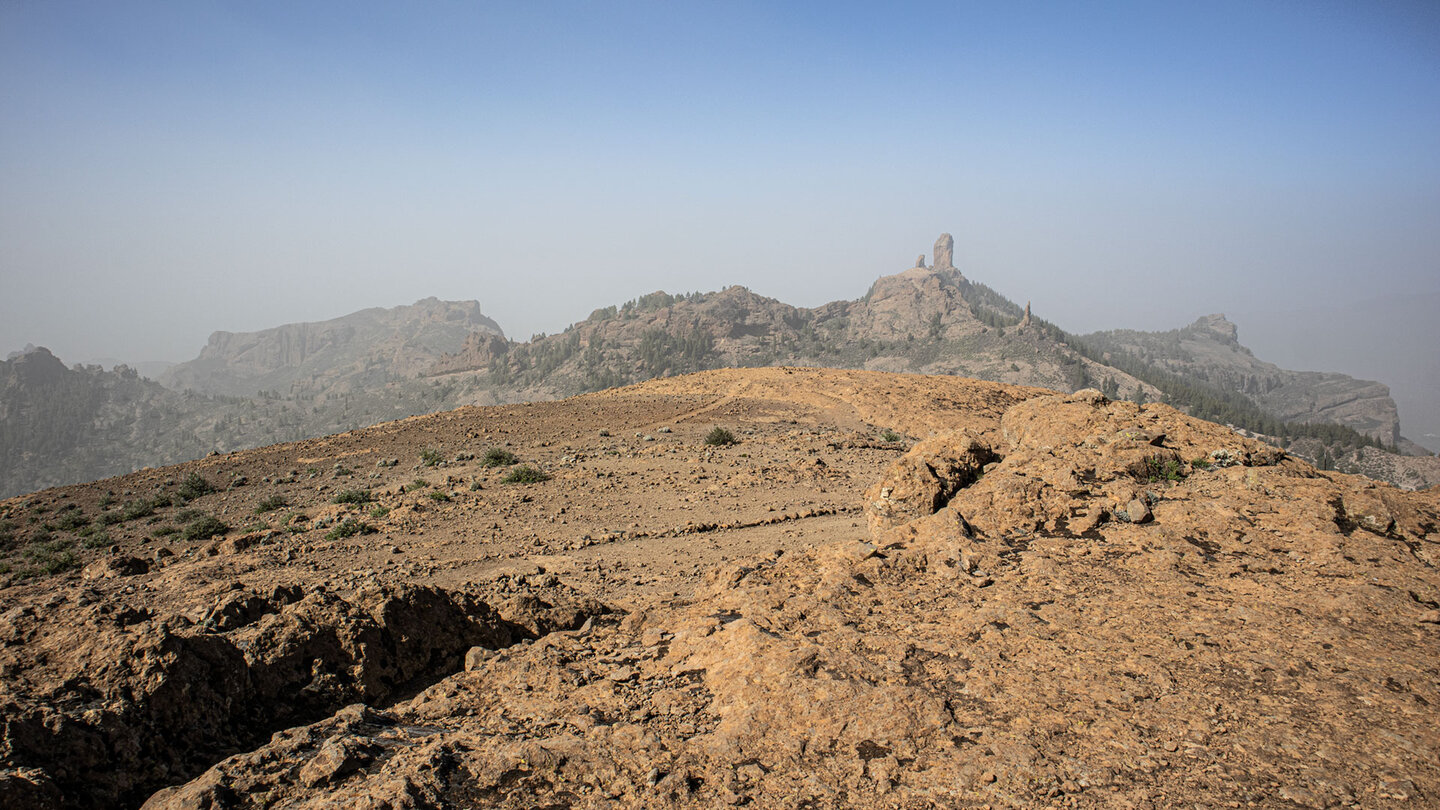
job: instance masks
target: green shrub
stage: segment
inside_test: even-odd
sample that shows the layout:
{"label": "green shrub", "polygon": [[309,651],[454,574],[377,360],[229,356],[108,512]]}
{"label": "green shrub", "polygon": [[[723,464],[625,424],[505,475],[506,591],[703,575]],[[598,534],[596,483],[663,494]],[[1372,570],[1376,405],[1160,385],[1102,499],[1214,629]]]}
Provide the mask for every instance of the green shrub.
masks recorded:
{"label": "green shrub", "polygon": [[491,468],[511,466],[519,462],[519,458],[513,453],[502,448],[491,448],[485,454],[481,462],[484,467]]}
{"label": "green shrub", "polygon": [[347,518],[333,528],[325,535],[325,539],[332,541],[362,534],[376,533],[378,530],[362,521],[352,518]]}
{"label": "green shrub", "polygon": [[430,487],[430,483],[426,480],[417,478],[403,488],[403,491],[412,492]]}
{"label": "green shrub", "polygon": [[447,492],[437,490],[429,493],[429,498],[434,501],[439,502],[448,502],[452,500],[451,496]]}
{"label": "green shrub", "polygon": [[97,531],[81,539],[81,545],[89,549],[100,549],[111,545],[112,540],[108,532],[102,531]]}
{"label": "green shrub", "polygon": [[159,495],[149,498],[142,498],[127,502],[121,510],[120,515],[122,520],[132,520],[153,515],[156,509],[171,506],[171,501],[168,495]]}
{"label": "green shrub", "polygon": [[282,508],[288,505],[287,499],[283,495],[275,494],[265,498],[260,501],[255,510],[255,514],[262,514]]}
{"label": "green shrub", "polygon": [[880,440],[889,443],[899,442],[903,439],[902,435],[890,429],[885,429],[880,435]]}
{"label": "green shrub", "polygon": [[193,500],[216,491],[216,489],[210,482],[197,472],[190,472],[175,491],[181,498],[187,501]]}
{"label": "green shrub", "polygon": [[711,446],[724,446],[736,444],[738,441],[732,432],[722,427],[716,426],[706,436],[704,440],[705,444]]}
{"label": "green shrub", "polygon": [[1138,477],[1145,482],[1154,482],[1163,480],[1178,481],[1184,479],[1184,471],[1181,462],[1176,459],[1151,456],[1144,459],[1143,464],[1143,469]]}
{"label": "green shrub", "polygon": [[229,526],[214,516],[207,515],[188,524],[180,535],[184,541],[194,541],[207,539],[218,535],[222,535],[229,531]]}
{"label": "green shrub", "polygon": [[420,459],[424,466],[431,467],[441,464],[444,460],[443,456],[436,448],[426,448],[420,452]]}
{"label": "green shrub", "polygon": [[1212,462],[1207,457],[1201,456],[1191,461],[1192,466],[1198,469],[1208,469],[1212,467]]}
{"label": "green shrub", "polygon": [[346,504],[359,505],[371,502],[374,499],[370,492],[363,490],[350,489],[339,492],[332,501],[337,504]]}
{"label": "green shrub", "polygon": [[79,560],[66,540],[47,540],[43,542],[33,544],[25,549],[24,556],[33,563],[36,573],[55,574],[79,566]]}
{"label": "green shrub", "polygon": [[550,480],[551,476],[540,470],[527,465],[516,467],[501,480],[505,484],[529,484],[538,483]]}
{"label": "green shrub", "polygon": [[55,522],[55,526],[59,529],[64,530],[75,531],[84,528],[90,524],[91,520],[78,510],[66,510],[59,515]]}
{"label": "green shrub", "polygon": [[111,511],[101,513],[96,519],[96,523],[102,526],[108,526],[117,524],[123,522],[124,518],[119,512]]}
{"label": "green shrub", "polygon": [[166,537],[177,533],[179,529],[172,525],[167,524],[159,526],[152,530],[152,535],[157,538]]}
{"label": "green shrub", "polygon": [[373,508],[368,514],[373,518],[380,519],[386,517],[391,511],[390,507],[380,505]]}

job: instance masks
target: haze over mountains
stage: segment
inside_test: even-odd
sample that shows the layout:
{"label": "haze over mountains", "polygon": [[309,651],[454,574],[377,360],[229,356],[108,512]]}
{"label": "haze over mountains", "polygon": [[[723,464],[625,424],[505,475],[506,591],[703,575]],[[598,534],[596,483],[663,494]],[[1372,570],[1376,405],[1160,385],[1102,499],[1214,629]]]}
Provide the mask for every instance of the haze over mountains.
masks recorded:
{"label": "haze over mountains", "polygon": [[[322,435],[458,406],[559,398],[654,378],[713,368],[795,365],[954,375],[1068,391],[1094,386],[1113,398],[1172,402],[1194,413],[1294,444],[1293,451],[1317,461],[1414,487],[1440,481],[1440,469],[1424,458],[1399,460],[1368,442],[1418,455],[1425,451],[1401,437],[1398,411],[1386,385],[1334,373],[1290,372],[1256,358],[1239,342],[1236,327],[1220,315],[1204,316],[1189,326],[1161,334],[1118,330],[1075,338],[954,268],[952,238],[947,234],[936,241],[932,262],[879,278],[861,298],[801,309],[740,287],[681,295],[657,292],[599,310],[560,333],[513,342],[475,301],[449,302],[431,298],[391,309],[372,308],[326,322],[291,324],[251,333],[215,332],[197,359],[168,368],[154,383],[129,368],[71,367],[41,349],[7,360],[0,375],[0,446],[4,452],[0,496],[91,479],[203,455]],[[1332,423],[1348,430],[1307,433],[1286,424]]]}

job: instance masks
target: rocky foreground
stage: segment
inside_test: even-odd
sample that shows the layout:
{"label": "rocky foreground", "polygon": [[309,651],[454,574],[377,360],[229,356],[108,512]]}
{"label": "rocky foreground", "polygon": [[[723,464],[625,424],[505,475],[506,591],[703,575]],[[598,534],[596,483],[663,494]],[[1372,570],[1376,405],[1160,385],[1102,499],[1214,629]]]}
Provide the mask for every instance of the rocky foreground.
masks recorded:
{"label": "rocky foreground", "polygon": [[[247,807],[1440,807],[1440,489],[1413,492],[1311,467],[1271,447],[1167,408],[958,379],[805,368],[707,372],[541,405],[468,409],[46,492],[0,504],[11,538],[49,526],[50,543],[104,524],[103,541],[78,544],[75,564],[13,570],[0,591],[0,807]],[[705,445],[713,426],[729,428],[739,443]],[[505,483],[527,464],[550,479]]]}

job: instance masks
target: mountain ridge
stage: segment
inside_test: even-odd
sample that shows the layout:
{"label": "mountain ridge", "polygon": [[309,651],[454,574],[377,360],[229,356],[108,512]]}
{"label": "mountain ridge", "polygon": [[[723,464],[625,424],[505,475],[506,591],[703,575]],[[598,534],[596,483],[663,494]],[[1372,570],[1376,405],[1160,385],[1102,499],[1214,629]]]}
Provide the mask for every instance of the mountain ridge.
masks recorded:
{"label": "mountain ridge", "polygon": [[[1239,342],[1236,326],[1217,315],[1164,334],[1118,330],[1074,337],[962,273],[952,263],[953,243],[942,234],[929,267],[922,256],[911,269],[879,277],[862,297],[802,309],[735,285],[715,292],[674,295],[659,291],[601,309],[557,334],[512,342],[475,301],[447,302],[430,297],[408,306],[369,309],[328,321],[284,325],[250,333],[216,332],[196,359],[172,367],[163,377],[170,388],[144,388],[97,368],[87,371],[91,395],[107,398],[108,428],[99,432],[73,409],[57,409],[52,418],[72,420],[66,429],[42,424],[41,433],[74,433],[73,446],[38,453],[23,431],[11,431],[0,470],[0,494],[181,460],[185,453],[222,452],[367,426],[380,421],[466,405],[550,399],[710,368],[791,365],[955,375],[1069,391],[1092,386],[1115,398],[1172,401],[1205,418],[1230,423],[1284,445],[1305,437],[1295,450],[1315,462],[1373,474],[1411,487],[1440,482],[1440,471],[1420,460],[1396,460],[1364,452],[1366,443],[1397,444],[1398,414],[1385,386],[1334,374],[1285,371],[1259,360]],[[1288,406],[1281,415],[1262,406],[1262,397],[1278,389],[1291,397],[1263,404]],[[1346,427],[1330,430],[1292,422],[1335,421]],[[1195,350],[1216,361],[1194,363]],[[108,423],[130,420],[127,429]]]}

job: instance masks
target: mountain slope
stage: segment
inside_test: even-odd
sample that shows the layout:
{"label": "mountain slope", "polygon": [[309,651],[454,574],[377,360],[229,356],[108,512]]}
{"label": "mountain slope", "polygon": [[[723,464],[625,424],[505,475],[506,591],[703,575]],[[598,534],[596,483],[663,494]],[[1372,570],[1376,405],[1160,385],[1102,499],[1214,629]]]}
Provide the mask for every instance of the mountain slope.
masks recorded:
{"label": "mountain slope", "polygon": [[196,458],[216,448],[217,434],[232,413],[235,404],[171,391],[122,366],[108,373],[97,366],[69,368],[42,347],[0,363],[0,491],[0,496],[81,480],[89,480],[134,470],[141,458],[147,466]]}
{"label": "mountain slope", "polygon": [[447,302],[431,297],[408,306],[367,309],[328,321],[291,324],[251,333],[215,332],[197,359],[170,368],[160,381],[172,389],[253,397],[264,391],[284,395],[312,396],[352,393],[414,376],[446,353],[458,351],[469,334],[482,333],[504,336],[498,324],[481,313],[478,302]]}
{"label": "mountain slope", "polygon": [[1102,352],[1123,351],[1167,371],[1200,380],[1245,394],[1263,409],[1285,422],[1333,423],[1348,426],[1393,448],[1400,442],[1398,411],[1387,387],[1377,382],[1360,380],[1336,373],[1287,371],[1257,358],[1239,342],[1236,326],[1219,314],[1206,316],[1181,329],[1153,333],[1124,330],[1111,330],[1082,335],[1080,339]]}

